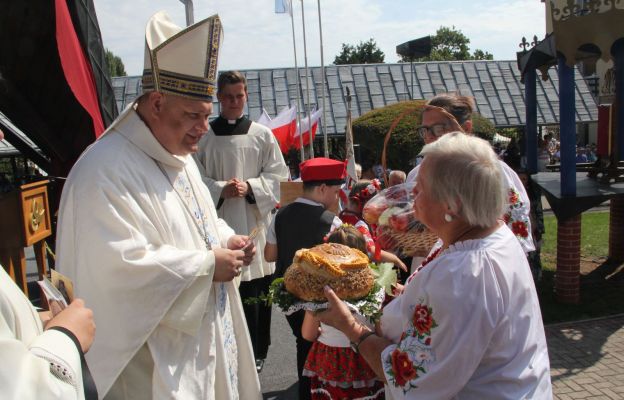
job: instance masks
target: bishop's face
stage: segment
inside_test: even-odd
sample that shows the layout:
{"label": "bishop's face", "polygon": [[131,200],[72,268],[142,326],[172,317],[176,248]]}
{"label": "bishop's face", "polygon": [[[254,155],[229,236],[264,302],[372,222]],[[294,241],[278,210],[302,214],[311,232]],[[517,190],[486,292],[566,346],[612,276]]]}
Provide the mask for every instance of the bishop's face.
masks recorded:
{"label": "bishop's face", "polygon": [[238,119],[243,113],[245,104],[247,101],[247,92],[244,83],[238,83],[234,84],[226,84],[218,91],[217,96],[220,103],[220,113],[223,118],[230,120]]}
{"label": "bishop's face", "polygon": [[195,100],[185,98],[173,95],[164,95],[155,93],[161,97],[154,99],[157,103],[156,122],[151,128],[153,133],[156,138],[171,154],[182,156],[198,151],[198,142],[208,129],[208,119],[212,112],[213,106],[212,102]]}

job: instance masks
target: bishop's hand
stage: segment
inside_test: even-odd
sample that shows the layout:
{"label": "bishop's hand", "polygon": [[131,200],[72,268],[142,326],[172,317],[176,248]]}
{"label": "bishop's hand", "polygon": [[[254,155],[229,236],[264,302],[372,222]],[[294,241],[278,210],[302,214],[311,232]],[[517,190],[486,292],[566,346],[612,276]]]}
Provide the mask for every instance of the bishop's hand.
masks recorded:
{"label": "bishop's hand", "polygon": [[236,250],[242,250],[245,254],[243,259],[243,263],[246,267],[251,263],[256,253],[256,248],[252,237],[243,235],[233,235],[228,241],[227,246],[229,249]]}
{"label": "bishop's hand", "polygon": [[240,275],[243,264],[243,260],[245,257],[245,252],[241,250],[234,250],[219,248],[213,249],[215,260],[215,271],[213,277],[213,281],[220,282],[226,282],[231,280]]}

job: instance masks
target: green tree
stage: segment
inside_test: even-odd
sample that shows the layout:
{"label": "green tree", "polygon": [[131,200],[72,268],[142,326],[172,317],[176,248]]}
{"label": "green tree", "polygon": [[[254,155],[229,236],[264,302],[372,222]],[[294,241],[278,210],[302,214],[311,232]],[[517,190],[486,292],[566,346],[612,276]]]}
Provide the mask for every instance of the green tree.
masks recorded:
{"label": "green tree", "polygon": [[127,76],[123,62],[120,57],[115,55],[108,49],[106,49],[106,59],[108,66],[109,72],[111,77],[122,76]]}
{"label": "green tree", "polygon": [[477,60],[493,60],[493,55],[490,53],[489,52],[478,49],[476,49],[473,54],[472,59]]}
{"label": "green tree", "polygon": [[[470,40],[467,36],[453,26],[451,28],[442,26],[437,30],[436,35],[432,36],[432,49],[431,54],[427,57],[419,58],[413,61],[444,61],[467,60],[493,60],[493,55],[488,52],[476,48],[471,55],[469,46]],[[400,62],[409,62],[410,60],[404,57],[400,56]]]}
{"label": "green tree", "polygon": [[335,57],[334,63],[335,65],[346,64],[356,64],[379,63],[383,63],[385,56],[383,52],[378,47],[374,39],[372,38],[365,42],[361,42],[355,46],[343,43],[341,53]]}

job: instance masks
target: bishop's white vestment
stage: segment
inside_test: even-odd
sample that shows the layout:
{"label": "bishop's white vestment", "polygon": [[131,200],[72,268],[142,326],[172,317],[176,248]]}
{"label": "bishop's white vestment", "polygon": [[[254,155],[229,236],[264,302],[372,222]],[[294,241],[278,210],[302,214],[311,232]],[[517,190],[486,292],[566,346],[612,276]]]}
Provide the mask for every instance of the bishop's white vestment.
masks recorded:
{"label": "bishop's white vestment", "polygon": [[223,220],[218,219],[210,194],[204,186],[192,156],[174,156],[161,146],[136,112],[133,105],[126,109],[100,139],[85,151],[73,168],[64,187],[59,214],[57,247],[59,271],[73,279],[76,293],[93,310],[97,327],[96,339],[87,357],[99,393],[110,398],[247,399],[261,399],[261,393],[239,295],[233,283],[213,282],[215,258],[211,248],[223,247],[234,233]]}

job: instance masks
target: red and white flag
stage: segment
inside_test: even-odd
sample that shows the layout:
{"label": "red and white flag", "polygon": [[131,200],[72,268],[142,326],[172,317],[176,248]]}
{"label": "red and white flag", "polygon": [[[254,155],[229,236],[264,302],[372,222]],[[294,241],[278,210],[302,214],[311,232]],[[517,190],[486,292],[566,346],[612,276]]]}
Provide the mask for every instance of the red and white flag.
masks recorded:
{"label": "red and white flag", "polygon": [[306,117],[302,119],[296,133],[293,138],[294,147],[297,149],[300,149],[300,141],[299,136],[303,134],[303,145],[305,146],[309,145],[310,141],[310,135],[313,141],[318,128],[319,121],[322,115],[322,107],[316,111],[312,113],[311,117]]}
{"label": "red and white flag", "polygon": [[290,108],[286,107],[273,119],[271,119],[264,109],[262,114],[257,121],[257,122],[270,128],[278,141],[282,153],[287,153],[290,147],[292,147],[292,139],[296,129],[296,109],[294,106]]}
{"label": "red and white flag", "polygon": [[258,118],[256,122],[260,124],[270,128],[271,119],[270,117],[264,108],[263,107],[261,116]]}

